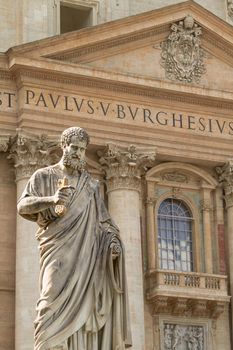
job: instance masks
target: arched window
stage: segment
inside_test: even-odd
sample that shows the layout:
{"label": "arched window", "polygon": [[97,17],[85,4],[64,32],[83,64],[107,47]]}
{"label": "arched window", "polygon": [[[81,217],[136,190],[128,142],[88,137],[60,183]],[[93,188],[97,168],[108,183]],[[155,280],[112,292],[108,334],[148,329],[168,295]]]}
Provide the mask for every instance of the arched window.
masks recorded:
{"label": "arched window", "polygon": [[158,212],[158,242],[159,264],[161,269],[166,269],[182,271],[193,271],[193,261],[192,238],[192,216],[188,207],[181,200],[170,198],[166,198],[160,205]]}

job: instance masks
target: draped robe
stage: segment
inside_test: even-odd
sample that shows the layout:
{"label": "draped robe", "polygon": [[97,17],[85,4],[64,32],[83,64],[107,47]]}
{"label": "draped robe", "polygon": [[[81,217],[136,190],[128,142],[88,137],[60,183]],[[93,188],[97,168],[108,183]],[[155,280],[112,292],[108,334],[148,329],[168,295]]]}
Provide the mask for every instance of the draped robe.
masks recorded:
{"label": "draped robe", "polygon": [[[66,214],[62,217],[58,217],[53,207],[34,214],[22,214],[24,218],[38,222],[39,228],[36,236],[39,242],[40,260],[40,296],[36,306],[37,316],[35,322],[35,345],[34,350],[48,350],[57,346],[64,350],[122,350],[131,346],[128,306],[124,256],[124,249],[120,239],[118,229],[111,219],[104,205],[99,192],[99,183],[84,171],[77,182],[77,186],[72,191],[72,195]],[[58,180],[64,176],[58,165],[54,165],[37,171],[30,179],[20,199],[30,196],[42,197],[54,195],[57,189]],[[119,256],[114,259],[112,250],[115,243],[121,251]]]}

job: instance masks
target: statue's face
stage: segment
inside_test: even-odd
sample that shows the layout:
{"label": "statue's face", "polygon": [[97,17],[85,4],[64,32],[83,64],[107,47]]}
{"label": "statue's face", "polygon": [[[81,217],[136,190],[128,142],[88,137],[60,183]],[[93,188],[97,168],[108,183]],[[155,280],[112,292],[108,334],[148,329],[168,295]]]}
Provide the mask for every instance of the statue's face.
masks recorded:
{"label": "statue's face", "polygon": [[74,169],[81,170],[83,167],[85,163],[85,154],[87,145],[86,141],[82,141],[76,136],[72,136],[71,140],[69,145],[65,145],[63,149],[63,163],[68,167],[70,167]]}

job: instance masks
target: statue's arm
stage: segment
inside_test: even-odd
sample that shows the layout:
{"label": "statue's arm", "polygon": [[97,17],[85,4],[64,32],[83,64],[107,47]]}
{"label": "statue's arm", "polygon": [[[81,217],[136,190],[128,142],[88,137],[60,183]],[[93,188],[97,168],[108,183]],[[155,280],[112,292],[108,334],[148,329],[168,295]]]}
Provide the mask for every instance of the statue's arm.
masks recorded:
{"label": "statue's arm", "polygon": [[54,196],[42,197],[30,196],[22,198],[20,201],[19,200],[17,207],[19,215],[20,214],[35,214],[40,212],[49,208],[55,204],[54,200]]}
{"label": "statue's arm", "polygon": [[18,212],[18,213],[22,215],[25,214],[35,214],[47,209],[55,205],[59,204],[66,205],[68,202],[70,198],[70,193],[66,191],[66,187],[57,190],[55,194],[52,196],[39,197],[35,196],[27,196],[23,198],[19,201],[17,206]]}

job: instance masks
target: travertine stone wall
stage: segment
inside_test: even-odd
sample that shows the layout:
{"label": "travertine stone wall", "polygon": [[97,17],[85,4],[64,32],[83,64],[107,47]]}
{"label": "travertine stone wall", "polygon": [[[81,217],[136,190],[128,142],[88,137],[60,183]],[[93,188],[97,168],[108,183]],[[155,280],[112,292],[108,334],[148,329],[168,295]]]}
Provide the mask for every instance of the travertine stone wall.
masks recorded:
{"label": "travertine stone wall", "polygon": [[[57,8],[60,4],[59,0],[10,0],[0,2],[0,51],[3,52],[11,47],[19,44],[41,39],[47,37],[57,34],[56,24],[57,16]],[[150,0],[146,1],[136,0],[99,0],[99,9],[97,22],[101,23],[125,17],[178,3],[184,2],[186,0]],[[228,21],[232,25],[233,21],[227,14],[227,0],[197,0],[195,1],[224,20]],[[90,0],[77,0],[78,4],[82,3],[88,4]],[[70,1],[74,4],[76,0]]]}
{"label": "travertine stone wall", "polygon": [[1,226],[0,235],[0,330],[1,328],[0,337],[0,350],[14,350],[14,320],[15,314],[14,310],[15,298],[14,288],[15,282],[15,242],[16,212],[15,208],[16,204],[16,188],[14,180],[14,170],[10,166],[6,158],[4,153],[0,153],[0,191],[1,195],[0,200],[0,222]]}

